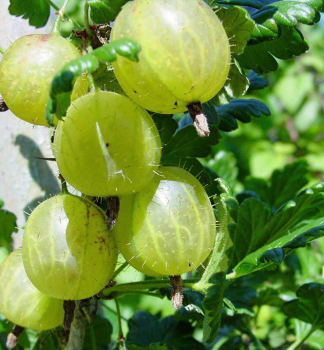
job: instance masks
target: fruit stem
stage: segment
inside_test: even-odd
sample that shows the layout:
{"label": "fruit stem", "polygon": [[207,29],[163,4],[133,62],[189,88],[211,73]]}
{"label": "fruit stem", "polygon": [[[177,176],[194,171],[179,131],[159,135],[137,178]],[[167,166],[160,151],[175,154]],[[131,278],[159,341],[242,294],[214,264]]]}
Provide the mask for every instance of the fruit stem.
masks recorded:
{"label": "fruit stem", "polygon": [[181,278],[181,276],[170,276],[171,292],[171,298],[172,306],[177,310],[181,308],[183,300],[183,282]]}
{"label": "fruit stem", "polygon": [[3,49],[0,45],[0,53],[4,54],[6,51],[7,50]]}
{"label": "fruit stem", "polygon": [[83,348],[85,332],[85,319],[83,315],[80,310],[78,305],[76,305],[76,307],[74,311],[74,317],[73,321],[71,325],[68,342],[66,347],[65,350],[82,350]]}
{"label": "fruit stem", "polygon": [[128,262],[124,262],[117,270],[116,269],[112,278],[111,278],[112,280],[116,278],[125,268],[129,265]]}
{"label": "fruit stem", "polygon": [[124,292],[115,292],[111,295],[114,299],[120,296],[125,295],[132,295],[136,294],[141,295],[145,295],[153,297],[156,297],[163,300],[164,296],[160,294],[152,292],[138,291],[126,291]]}
{"label": "fruit stem", "polygon": [[118,322],[118,327],[119,331],[118,334],[118,338],[119,342],[125,343],[125,338],[123,334],[121,318],[121,315],[119,303],[117,299],[114,299],[116,307]]}
{"label": "fruit stem", "polygon": [[187,106],[189,113],[193,121],[193,123],[196,129],[199,136],[201,137],[205,137],[209,136],[210,132],[209,126],[208,125],[208,121],[203,111],[202,105],[200,102],[196,102],[191,104]]}
{"label": "fruit stem", "polygon": [[64,22],[64,17],[67,5],[69,1],[70,0],[65,0],[64,4],[62,5],[61,9],[60,9],[55,13],[58,15],[54,23],[52,31],[52,34],[61,34],[60,31],[60,26],[62,19]]}
{"label": "fruit stem", "polygon": [[89,5],[87,0],[84,6],[84,26],[86,30],[88,36],[90,39],[93,35],[93,33],[90,27],[89,20]]}
{"label": "fruit stem", "polygon": [[59,174],[59,178],[61,182],[61,188],[62,186],[61,194],[69,194],[67,187],[67,185],[66,181],[61,174]]}
{"label": "fruit stem", "polygon": [[18,340],[20,335],[24,330],[24,328],[17,325],[14,325],[11,332],[8,336],[7,338],[6,347],[9,349],[14,349],[17,345]]}
{"label": "fruit stem", "polygon": [[[76,28],[81,29],[82,29],[82,26],[81,26],[71,18],[71,17],[66,14],[65,16]],[[45,0],[45,2],[49,4],[51,7],[57,11],[60,11],[59,7],[50,0]]]}
{"label": "fruit stem", "polygon": [[[115,292],[120,292],[139,291],[147,289],[153,289],[170,288],[170,280],[146,280],[148,281],[132,282],[133,283],[118,284],[111,287],[107,287],[98,294],[104,298],[106,298]],[[203,291],[213,284],[207,284],[202,286],[198,284],[199,280],[183,280],[183,288],[189,288],[194,289],[198,291]],[[197,288],[196,286],[197,283]]]}

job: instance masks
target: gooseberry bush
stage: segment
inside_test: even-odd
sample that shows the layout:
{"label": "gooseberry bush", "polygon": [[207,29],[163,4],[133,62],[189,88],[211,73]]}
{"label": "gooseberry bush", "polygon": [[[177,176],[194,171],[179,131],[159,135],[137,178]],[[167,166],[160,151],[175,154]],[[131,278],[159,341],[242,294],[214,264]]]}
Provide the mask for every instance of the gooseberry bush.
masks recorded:
{"label": "gooseberry bush", "polygon": [[[303,25],[317,24],[324,9],[324,0],[114,0],[92,0],[77,2],[73,12],[68,10],[68,0],[58,5],[48,0],[10,0],[9,13],[29,20],[29,24],[37,28],[45,27],[52,7],[57,11],[52,32],[22,36],[6,50],[1,49],[0,76],[1,111],[10,110],[16,117],[49,130],[48,134],[53,156],[39,161],[56,161],[63,191],[48,198],[33,209],[23,229],[22,246],[13,251],[12,234],[17,232],[16,216],[0,206],[0,347],[12,349],[126,349],[130,350],[205,349],[324,349],[324,284],[322,275],[324,223],[324,190],[323,175],[310,169],[300,146],[287,164],[261,179],[246,171],[244,153],[248,149],[243,137],[235,145],[229,141],[228,134],[239,134],[249,123],[251,149],[258,124],[268,123],[270,110],[259,98],[268,84],[264,74],[276,71],[283,60],[292,60],[308,51],[309,46],[302,33]],[[288,133],[295,132],[287,122]],[[231,152],[224,151],[226,141]],[[313,139],[323,141],[319,134]],[[242,163],[237,165],[235,155]]]}

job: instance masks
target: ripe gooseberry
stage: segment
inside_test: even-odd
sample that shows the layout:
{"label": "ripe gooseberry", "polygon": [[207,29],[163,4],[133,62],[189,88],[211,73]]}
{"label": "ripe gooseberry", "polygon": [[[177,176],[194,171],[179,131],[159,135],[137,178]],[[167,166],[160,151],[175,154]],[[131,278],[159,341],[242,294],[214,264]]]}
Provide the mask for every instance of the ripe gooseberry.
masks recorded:
{"label": "ripe gooseberry", "polygon": [[113,274],[117,260],[117,253],[113,236],[109,234],[105,215],[98,207],[84,199],[67,194],[63,194],[49,199],[39,205],[31,214],[27,222],[23,238],[23,260],[27,275],[36,288],[45,294],[59,299],[74,300],[89,298],[104,288]]}
{"label": "ripe gooseberry", "polygon": [[[81,56],[81,54],[75,46],[67,40],[56,34],[35,34],[25,36],[20,38],[13,43],[4,54],[0,64],[0,92],[10,110],[19,118],[32,124],[48,126],[45,116],[45,111],[49,96],[49,91],[51,83],[56,73],[62,69],[68,62]],[[84,77],[79,77],[76,82],[71,98],[72,100],[86,93],[88,89],[88,83]]]}
{"label": "ripe gooseberry", "polygon": [[209,6],[203,0],[135,0],[128,3],[119,14],[114,23],[111,36],[112,41],[124,38],[132,39],[140,44],[142,49],[139,55],[139,63],[134,63],[120,56],[117,61],[112,63],[116,77],[128,96],[145,109],[164,114],[184,112],[193,105],[206,102],[215,96],[223,86],[229,73],[231,55],[229,41],[221,22]]}
{"label": "ripe gooseberry", "polygon": [[184,169],[173,167],[161,167],[149,185],[134,195],[120,198],[120,210],[116,224],[113,230],[118,248],[128,263],[140,271],[148,275],[180,275],[200,266],[210,254],[214,244],[216,232],[216,223],[212,207],[208,197],[203,187],[196,178]]}
{"label": "ripe gooseberry", "polygon": [[19,326],[40,331],[51,329],[63,324],[64,313],[62,300],[55,299],[44,294],[34,287],[27,276],[23,265],[21,248],[10,254],[4,262],[0,269],[0,283],[1,287],[0,298],[0,313],[10,321]]}
{"label": "ripe gooseberry", "polygon": [[150,115],[127,97],[111,92],[100,91],[83,96],[72,103],[63,122],[59,122],[54,139],[54,152],[60,172],[67,181],[75,188],[85,194],[92,196],[116,196],[134,193],[143,187],[151,180],[160,161],[161,153],[161,140],[157,129]]}

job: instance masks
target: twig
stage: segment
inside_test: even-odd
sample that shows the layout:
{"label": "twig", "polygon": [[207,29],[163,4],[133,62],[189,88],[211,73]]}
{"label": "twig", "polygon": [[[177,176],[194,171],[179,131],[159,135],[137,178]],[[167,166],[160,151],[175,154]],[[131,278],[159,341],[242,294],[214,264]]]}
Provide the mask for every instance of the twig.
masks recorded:
{"label": "twig", "polygon": [[65,350],[82,350],[83,348],[84,343],[85,329],[86,321],[83,315],[80,310],[78,305],[77,304],[74,313],[74,318],[71,327],[69,335],[69,339],[66,347]]}
{"label": "twig", "polygon": [[[82,26],[80,25],[72,19],[69,15],[65,14],[66,18],[74,25],[79,29],[82,29]],[[61,10],[60,9],[59,7],[50,0],[45,0],[45,2],[49,4],[51,7],[57,11]]]}

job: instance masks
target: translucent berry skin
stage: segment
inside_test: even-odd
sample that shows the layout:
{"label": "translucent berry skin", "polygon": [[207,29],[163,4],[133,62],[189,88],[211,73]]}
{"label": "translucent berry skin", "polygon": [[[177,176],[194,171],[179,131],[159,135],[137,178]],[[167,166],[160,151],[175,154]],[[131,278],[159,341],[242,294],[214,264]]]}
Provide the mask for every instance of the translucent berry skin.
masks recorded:
{"label": "translucent berry skin", "polygon": [[92,196],[116,196],[134,193],[142,188],[152,179],[161,157],[161,140],[157,129],[150,115],[128,98],[112,92],[99,92],[89,94],[73,102],[68,111],[64,122],[59,122],[55,135],[54,144],[54,152],[60,172],[71,185],[83,193]]}
{"label": "translucent berry skin", "polygon": [[59,299],[70,300],[76,300],[88,298],[98,293],[106,286],[113,274],[117,260],[117,252],[113,236],[108,232],[106,218],[100,209],[91,203],[78,197],[70,195],[60,195],[49,199],[39,205],[32,213],[27,222],[23,239],[23,260],[26,272],[32,283],[43,293]]}
{"label": "translucent berry skin", "polygon": [[[75,46],[65,39],[58,35],[52,34],[35,34],[21,37],[10,46],[3,56],[0,65],[0,93],[11,111],[19,118],[32,124],[48,126],[45,116],[45,111],[49,96],[49,91],[51,83],[56,73],[60,71],[68,62],[81,56],[81,54]],[[88,83],[84,77],[80,77],[76,82],[72,96],[72,100],[87,93],[88,87]]]}
{"label": "translucent berry skin", "polygon": [[133,39],[141,45],[142,50],[139,56],[139,63],[134,63],[120,57],[112,64],[116,77],[127,95],[144,108],[159,113],[174,113],[186,111],[188,105],[195,102],[206,102],[215,96],[223,86],[227,78],[230,66],[230,51],[229,42],[225,31],[219,19],[207,4],[201,0],[135,0],[128,3],[119,14],[113,26],[111,40],[113,41],[122,38]]}
{"label": "translucent berry skin", "polygon": [[1,287],[0,296],[0,313],[10,321],[22,327],[40,331],[51,329],[56,327],[62,324],[64,316],[63,301],[45,295],[35,288],[28,278],[23,265],[21,248],[10,254],[0,268],[0,283]]}
{"label": "translucent berry skin", "polygon": [[199,267],[209,255],[214,245],[216,233],[216,224],[212,206],[204,189],[195,177],[183,169],[174,167],[162,167],[149,185],[135,195],[120,197],[120,210],[116,225],[113,230],[118,248],[127,261],[138,270],[148,275],[180,275]]}

